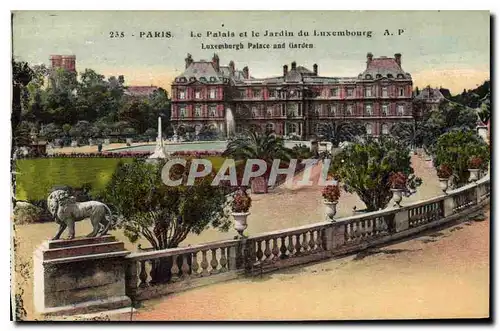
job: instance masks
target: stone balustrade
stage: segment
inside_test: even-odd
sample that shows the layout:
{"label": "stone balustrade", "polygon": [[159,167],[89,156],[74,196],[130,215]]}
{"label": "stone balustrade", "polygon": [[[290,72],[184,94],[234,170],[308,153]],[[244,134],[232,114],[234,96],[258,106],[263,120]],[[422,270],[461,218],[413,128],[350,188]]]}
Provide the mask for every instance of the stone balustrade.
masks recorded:
{"label": "stone balustrade", "polygon": [[490,179],[488,175],[478,181],[434,198],[405,205],[368,213],[271,232],[240,239],[213,242],[179,248],[159,250],[148,250],[131,253],[123,249],[123,245],[112,237],[77,239],[69,241],[48,241],[35,252],[35,305],[38,311],[44,314],[72,314],[90,310],[108,309],[126,306],[132,301],[139,301],[196,287],[229,280],[250,275],[257,275],[279,269],[352,253],[407,237],[476,212],[489,203],[490,189]]}
{"label": "stone balustrade", "polygon": [[[256,275],[288,267],[325,259],[336,256],[354,252],[409,236],[425,230],[457,219],[480,209],[489,201],[490,179],[488,175],[478,181],[434,198],[397,207],[392,207],[379,211],[342,218],[332,222],[328,221],[256,235],[246,238],[208,243],[185,248],[180,248],[134,253],[125,258],[128,262],[126,277],[127,294],[137,301],[165,294],[234,278],[245,275]],[[162,259],[171,258],[165,272],[172,275],[159,283],[154,282],[153,270],[155,263]]]}

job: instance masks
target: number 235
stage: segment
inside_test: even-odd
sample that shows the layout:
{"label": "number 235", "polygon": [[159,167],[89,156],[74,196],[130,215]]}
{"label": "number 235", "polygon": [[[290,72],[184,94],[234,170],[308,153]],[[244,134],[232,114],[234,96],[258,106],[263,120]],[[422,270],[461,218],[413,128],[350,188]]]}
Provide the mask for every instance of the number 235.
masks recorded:
{"label": "number 235", "polygon": [[125,35],[123,31],[120,32],[116,31],[110,31],[109,33],[109,37],[112,38],[121,38],[125,37]]}

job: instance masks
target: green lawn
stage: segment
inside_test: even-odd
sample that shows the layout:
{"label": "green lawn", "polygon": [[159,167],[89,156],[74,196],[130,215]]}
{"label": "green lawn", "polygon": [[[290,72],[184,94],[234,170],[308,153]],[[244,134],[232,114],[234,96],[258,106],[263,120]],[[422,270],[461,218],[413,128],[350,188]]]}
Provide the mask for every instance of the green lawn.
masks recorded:
{"label": "green lawn", "polygon": [[[37,159],[24,159],[16,160],[16,170],[19,174],[16,175],[16,200],[41,200],[46,198],[53,186],[65,185],[73,187],[81,187],[88,182],[92,188],[91,192],[93,195],[102,192],[120,161],[125,163],[132,162],[133,158],[41,158]],[[212,163],[213,169],[218,170],[226,158],[218,156],[207,157]]]}

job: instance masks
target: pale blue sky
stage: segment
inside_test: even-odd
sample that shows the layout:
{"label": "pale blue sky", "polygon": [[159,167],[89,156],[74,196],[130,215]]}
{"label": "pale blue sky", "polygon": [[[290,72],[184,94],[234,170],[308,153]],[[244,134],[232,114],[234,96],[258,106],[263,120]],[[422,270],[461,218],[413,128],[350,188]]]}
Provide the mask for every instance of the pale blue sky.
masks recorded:
{"label": "pale blue sky", "polygon": [[[404,70],[411,73],[417,86],[423,86],[429,84],[446,86],[457,92],[474,86],[489,78],[490,62],[490,17],[487,11],[442,12],[432,11],[351,12],[327,11],[293,12],[186,12],[146,11],[138,12],[68,11],[64,12],[26,11],[15,12],[13,26],[13,51],[16,58],[33,63],[48,63],[50,54],[75,54],[77,58],[77,70],[82,71],[86,68],[92,68],[106,75],[123,74],[128,84],[160,85],[168,88],[172,79],[183,70],[186,53],[191,53],[194,59],[211,59],[214,50],[201,50],[201,44],[225,42],[231,43],[257,41],[264,43],[303,41],[313,43],[316,48],[299,50],[217,50],[222,66],[234,59],[237,69],[248,65],[252,76],[261,77],[280,74],[284,65],[293,61],[311,68],[314,63],[318,63],[320,75],[355,76],[365,68],[366,53],[371,52],[376,56],[391,56],[395,53],[402,53],[402,65]],[[372,30],[372,38],[360,37],[292,37],[247,39],[238,37],[225,39],[207,38],[194,39],[189,37],[191,31],[230,31],[238,32],[255,30],[262,33],[266,30],[278,31],[285,30],[296,32],[301,29],[309,31],[316,30],[336,31],[341,30]],[[139,39],[140,31],[171,31],[174,37],[170,39]],[[127,36],[122,39],[109,39],[109,31],[124,31]],[[400,29],[406,30],[401,36],[383,37],[385,28],[395,33]]]}

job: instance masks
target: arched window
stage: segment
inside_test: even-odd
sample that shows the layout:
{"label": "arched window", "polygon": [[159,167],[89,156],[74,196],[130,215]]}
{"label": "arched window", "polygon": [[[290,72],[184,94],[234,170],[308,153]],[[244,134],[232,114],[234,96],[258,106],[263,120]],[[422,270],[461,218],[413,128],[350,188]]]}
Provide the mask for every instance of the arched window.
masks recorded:
{"label": "arched window", "polygon": [[399,96],[404,96],[404,89],[403,88],[399,88]]}
{"label": "arched window", "polygon": [[400,74],[399,74],[398,73],[397,78],[402,78],[400,79],[404,78],[404,75]]}
{"label": "arched window", "polygon": [[383,134],[389,134],[389,128],[388,124],[384,123],[381,126],[382,135]]}
{"label": "arched window", "polygon": [[288,134],[297,134],[298,132],[298,127],[296,123],[289,123],[288,126]]}
{"label": "arched window", "polygon": [[273,109],[269,107],[268,109],[267,107],[267,116],[269,117],[273,117]]}
{"label": "arched window", "polygon": [[366,127],[366,132],[368,135],[372,135],[373,133],[373,128],[372,124],[368,123],[367,125],[366,123],[365,129]]}

